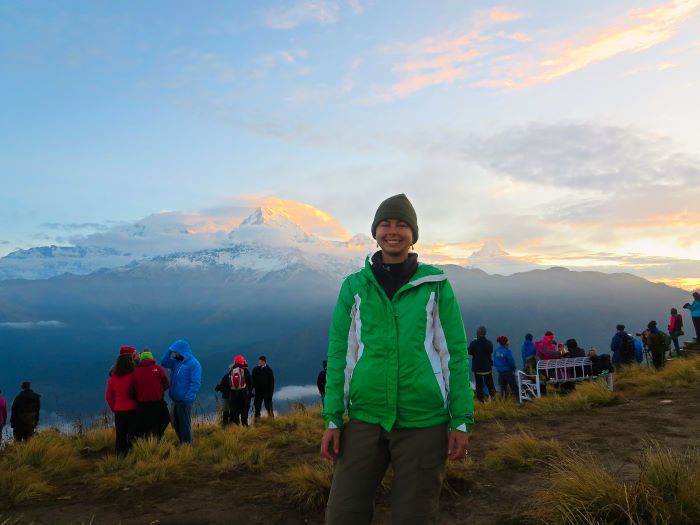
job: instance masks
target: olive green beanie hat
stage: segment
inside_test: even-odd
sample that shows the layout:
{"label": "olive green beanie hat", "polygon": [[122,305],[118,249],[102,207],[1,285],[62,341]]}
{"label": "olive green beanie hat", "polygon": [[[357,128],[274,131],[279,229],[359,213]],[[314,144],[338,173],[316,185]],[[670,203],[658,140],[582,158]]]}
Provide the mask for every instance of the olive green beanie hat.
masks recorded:
{"label": "olive green beanie hat", "polygon": [[376,239],[376,230],[378,225],[382,220],[391,219],[401,220],[407,223],[411,229],[413,234],[413,243],[417,242],[418,238],[418,226],[416,213],[411,203],[408,199],[405,194],[398,194],[384,200],[379,206],[375,214],[374,220],[371,227],[372,236]]}

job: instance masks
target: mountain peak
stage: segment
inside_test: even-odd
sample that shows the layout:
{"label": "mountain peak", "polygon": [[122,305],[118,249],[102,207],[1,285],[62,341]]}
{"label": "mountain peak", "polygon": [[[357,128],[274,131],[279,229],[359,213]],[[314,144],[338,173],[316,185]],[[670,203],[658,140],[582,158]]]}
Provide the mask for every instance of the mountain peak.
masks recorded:
{"label": "mountain peak", "polygon": [[502,247],[498,241],[491,239],[487,239],[481,247],[477,250],[472,253],[471,257],[503,257],[509,255]]}
{"label": "mountain peak", "polygon": [[282,244],[295,244],[301,242],[308,242],[313,238],[301,226],[292,220],[289,214],[282,207],[258,207],[240,224],[238,229],[233,230],[228,237],[232,243],[256,243],[277,245]]}

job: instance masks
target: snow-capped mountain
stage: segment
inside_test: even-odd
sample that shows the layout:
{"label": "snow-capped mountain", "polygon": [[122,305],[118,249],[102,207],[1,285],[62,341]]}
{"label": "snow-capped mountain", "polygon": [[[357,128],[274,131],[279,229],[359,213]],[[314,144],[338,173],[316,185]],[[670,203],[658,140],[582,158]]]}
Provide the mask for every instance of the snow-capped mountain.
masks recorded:
{"label": "snow-capped mountain", "polygon": [[78,275],[84,275],[89,274],[101,268],[110,268],[126,265],[137,259],[132,253],[124,253],[110,247],[56,246],[51,246],[37,247],[25,250],[18,250],[0,259],[0,280],[15,279],[44,279],[67,273]]}
{"label": "snow-capped mountain", "polygon": [[334,276],[345,275],[361,266],[364,256],[372,250],[373,245],[368,236],[359,234],[346,241],[321,239],[305,230],[281,207],[259,207],[227,235],[203,235],[189,232],[184,225],[166,225],[149,220],[144,224],[121,226],[110,235],[101,234],[91,238],[91,242],[102,241],[113,245],[101,246],[42,247],[16,251],[0,259],[0,280],[15,279],[44,279],[66,274],[87,275],[101,269],[144,267],[162,267],[166,269],[214,266],[227,268],[232,271],[241,269],[252,270],[262,274],[295,265],[299,265]]}
{"label": "snow-capped mountain", "polygon": [[509,275],[518,272],[526,271],[538,268],[536,264],[526,261],[520,260],[506,252],[497,241],[490,239],[485,241],[483,245],[468,258],[469,262],[468,267],[480,269],[490,274],[496,274]]}

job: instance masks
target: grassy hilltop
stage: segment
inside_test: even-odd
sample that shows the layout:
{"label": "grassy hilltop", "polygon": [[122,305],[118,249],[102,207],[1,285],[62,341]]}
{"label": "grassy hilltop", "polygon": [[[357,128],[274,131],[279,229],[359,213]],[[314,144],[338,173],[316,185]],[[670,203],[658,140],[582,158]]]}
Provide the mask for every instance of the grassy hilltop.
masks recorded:
{"label": "grassy hilltop", "polygon": [[[615,392],[611,392],[601,383],[582,383],[568,396],[551,395],[527,404],[496,400],[476,405],[476,423],[467,460],[448,464],[441,502],[441,523],[642,524],[688,524],[700,522],[700,451],[696,448],[700,431],[700,358],[672,360],[661,373],[637,365],[615,375]],[[126,458],[114,455],[114,436],[112,428],[84,429],[69,435],[47,429],[26,443],[6,445],[0,452],[0,525],[56,523],[95,524],[164,524],[232,523],[231,512],[242,515],[247,525],[320,523],[334,468],[318,455],[322,426],[319,407],[298,406],[288,415],[271,419],[263,418],[250,428],[230,427],[223,429],[211,422],[196,423],[194,447],[178,446],[171,428],[161,443],[139,440]],[[378,495],[374,523],[389,523],[390,473]]]}

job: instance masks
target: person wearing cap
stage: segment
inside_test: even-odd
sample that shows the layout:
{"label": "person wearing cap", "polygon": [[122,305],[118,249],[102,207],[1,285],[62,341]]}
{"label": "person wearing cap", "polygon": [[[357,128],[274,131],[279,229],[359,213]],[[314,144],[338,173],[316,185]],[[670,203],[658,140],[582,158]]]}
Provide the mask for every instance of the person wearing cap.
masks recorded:
{"label": "person wearing cap", "polygon": [[252,384],[254,391],[254,417],[259,418],[261,414],[261,408],[264,401],[266,412],[269,417],[274,417],[272,399],[274,391],[274,374],[272,370],[267,364],[266,356],[261,355],[258,360],[258,365],[252,370]]}
{"label": "person wearing cap", "polygon": [[147,436],[154,436],[160,441],[170,421],[167,404],[164,399],[164,394],[170,385],[166,372],[154,359],[152,353],[148,348],[141,352],[139,364],[132,373],[132,398],[137,401],[136,414],[137,428],[136,432],[138,437]]}
{"label": "person wearing cap", "polygon": [[171,370],[170,383],[168,394],[172,401],[171,412],[171,421],[180,443],[192,444],[193,440],[191,425],[191,413],[193,404],[201,385],[202,366],[194,356],[188,342],[183,339],[178,339],[170,346],[161,359],[161,365]]}
{"label": "person wearing cap", "polygon": [[245,365],[245,359],[240,354],[235,358],[227,379],[229,382],[229,400],[231,423],[248,427],[248,402],[252,389],[252,383],[251,374]]}
{"label": "person wearing cap", "polygon": [[499,374],[498,378],[501,394],[504,398],[508,398],[508,388],[510,387],[512,393],[515,398],[519,398],[515,374],[516,367],[512,353],[509,347],[509,341],[506,335],[501,335],[496,340],[499,346],[494,352],[494,365]]}
{"label": "person wearing cap", "polygon": [[[442,271],[430,265],[420,264],[412,248],[418,237],[418,222],[414,208],[404,193],[386,199],[378,207],[370,230],[380,249],[366,259],[364,269],[347,277],[342,285],[332,319],[329,340],[324,408],[322,414],[326,426],[321,443],[321,455],[336,462],[326,513],[326,525],[367,524],[372,520],[374,494],[390,464],[394,473],[391,499],[394,524],[435,524],[446,459],[461,460],[466,456],[469,433],[473,423],[473,392],[470,385],[466,337],[458,303],[451,286]],[[350,420],[344,423],[345,412]]]}

